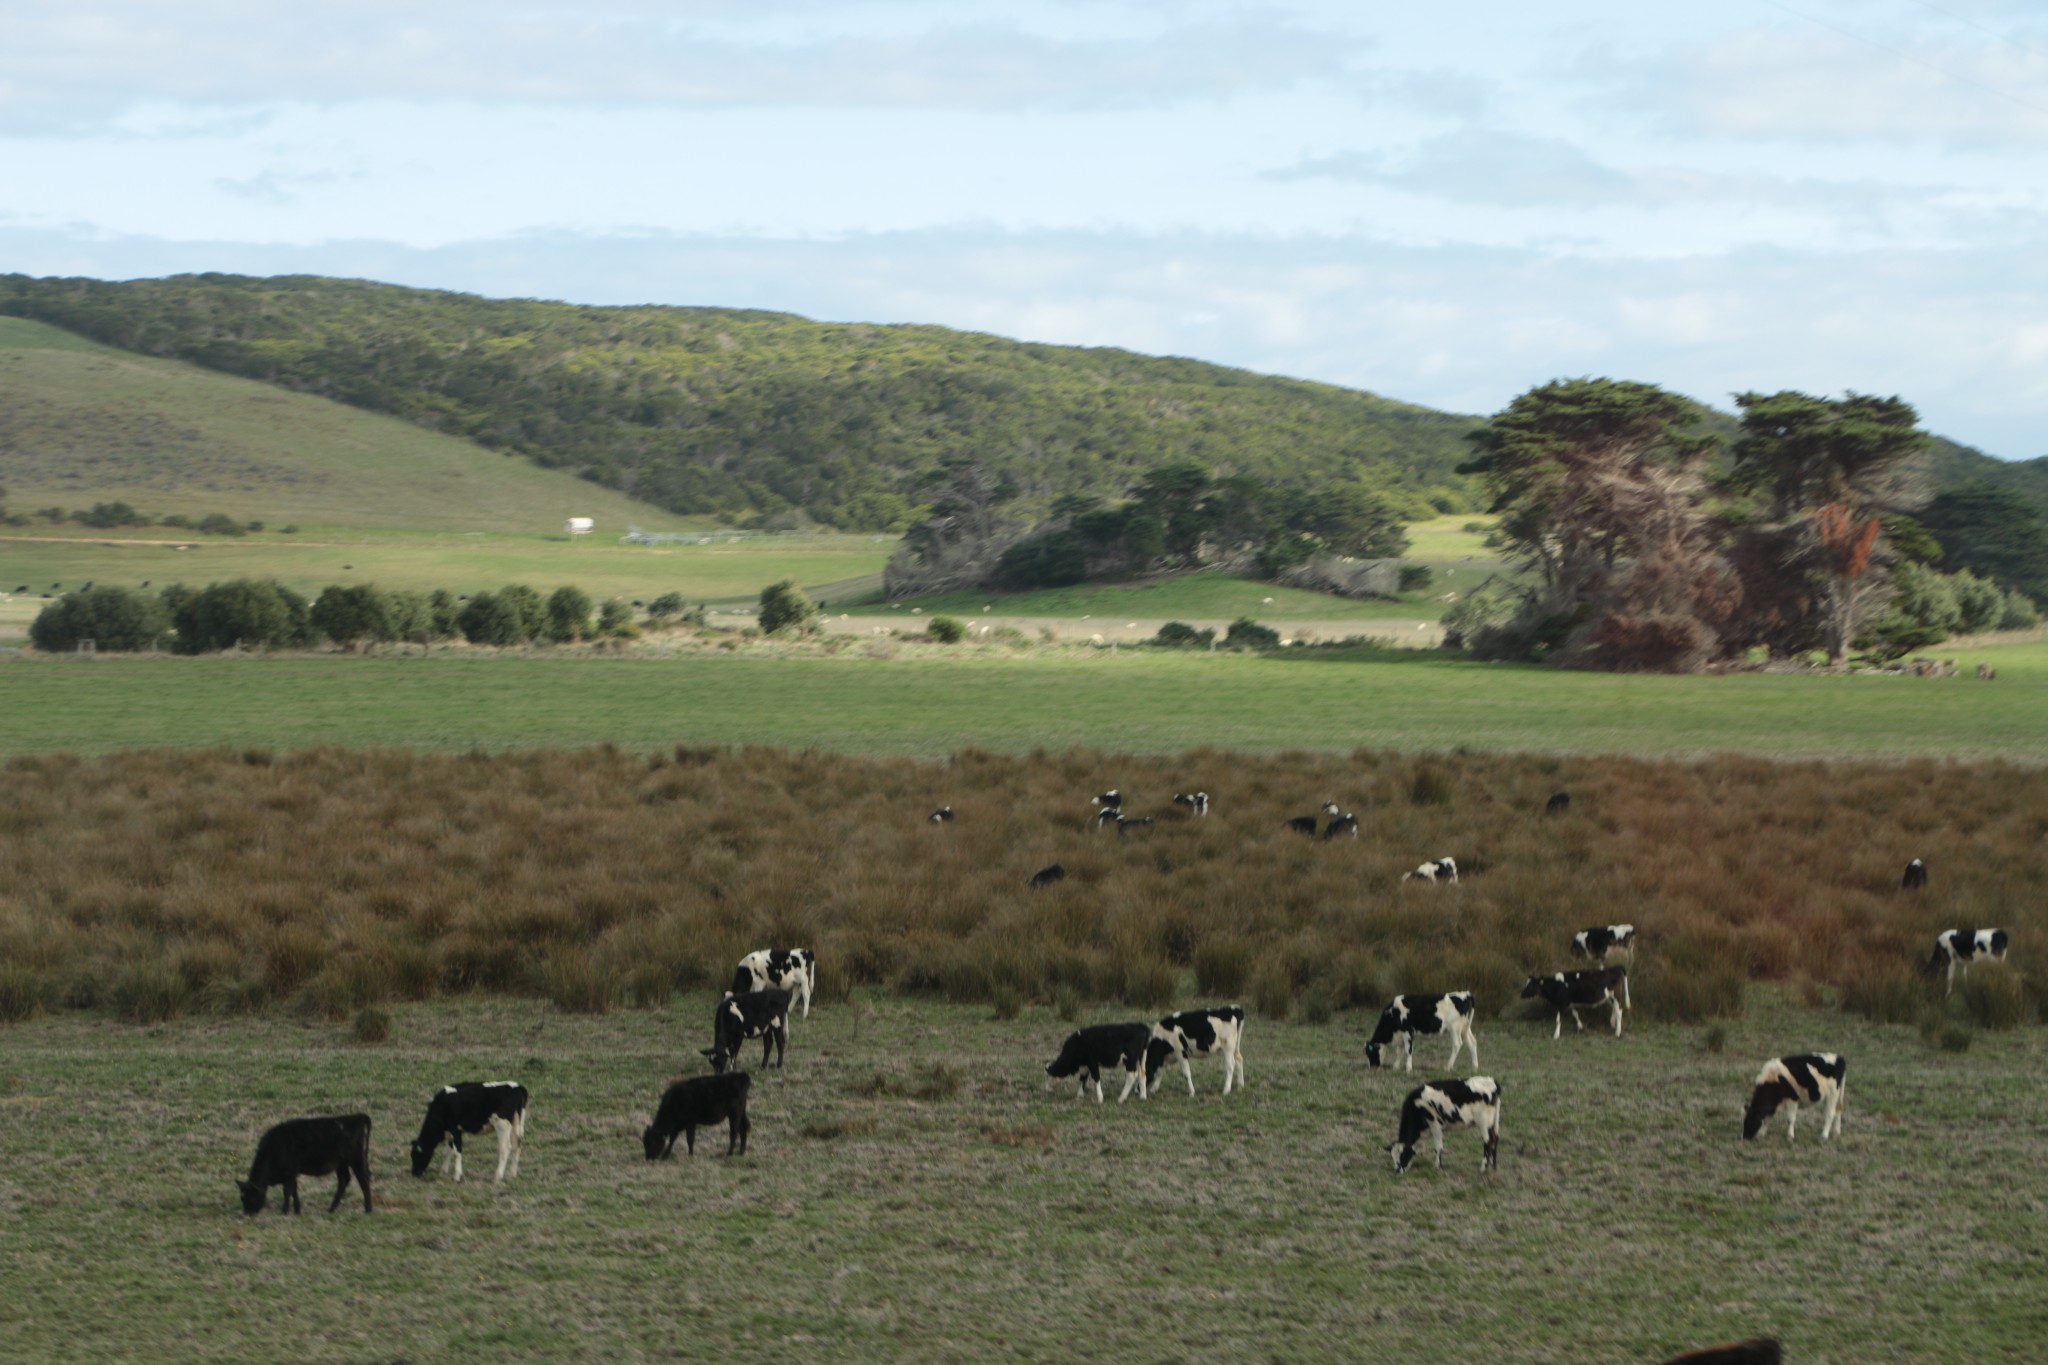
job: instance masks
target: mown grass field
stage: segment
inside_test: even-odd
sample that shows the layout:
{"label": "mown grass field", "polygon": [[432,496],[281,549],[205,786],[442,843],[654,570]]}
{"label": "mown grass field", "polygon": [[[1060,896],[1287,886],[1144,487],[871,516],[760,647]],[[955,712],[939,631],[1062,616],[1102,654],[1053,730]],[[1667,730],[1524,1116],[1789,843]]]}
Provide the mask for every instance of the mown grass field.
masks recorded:
{"label": "mown grass field", "polygon": [[[1220,749],[1346,751],[1358,745],[1413,750],[1481,749],[1563,753],[1689,754],[1728,750],[1775,756],[2000,756],[2025,763],[2048,760],[2048,644],[1991,646],[1962,656],[1964,677],[1764,675],[1681,677],[1591,674],[1450,659],[1427,652],[1302,649],[1262,657],[1132,650],[893,645],[888,659],[851,646],[838,654],[690,650],[599,656],[577,652],[504,655],[458,650],[407,656],[0,658],[0,752],[169,746],[331,744],[500,749],[609,742],[649,751],[680,743],[750,743],[937,756],[971,745],[1011,752],[1084,746],[1116,752],[1164,753],[1203,743]],[[2000,677],[1986,684],[1966,675],[1976,657],[1995,661]]]}
{"label": "mown grass field", "polygon": [[[1481,1067],[1504,1087],[1500,1171],[1482,1177],[1469,1133],[1447,1134],[1446,1167],[1393,1176],[1385,1154],[1401,1095],[1443,1061],[1432,1039],[1413,1077],[1364,1067],[1360,1014],[1319,1025],[1247,1023],[1247,1090],[1224,1100],[1215,1062],[1197,1063],[1194,1100],[1176,1076],[1150,1102],[1100,1106],[1044,1090],[1041,1069],[1071,1025],[1039,1007],[1018,1016],[855,993],[796,1023],[786,1070],[755,1073],[751,1154],[728,1162],[720,1132],[693,1158],[647,1164],[637,1138],[667,1080],[698,1071],[711,997],[593,1018],[535,1003],[462,999],[394,1009],[391,1041],[361,1046],[336,1027],[274,1017],[125,1028],[71,1015],[0,1032],[0,1337],[11,1360],[644,1360],[1348,1360],[1457,1357],[1518,1362],[1646,1362],[1703,1343],[1769,1332],[1804,1363],[2034,1359],[2048,1316],[2042,1031],[1980,1035],[1966,1054],[1938,1051],[1910,1030],[1757,998],[1713,1054],[1701,1027],[1653,1026],[1550,1040],[1548,1027],[1482,1012]],[[369,1111],[378,1209],[323,1214],[331,1184],[307,1182],[304,1217],[241,1217],[233,1189],[263,1128],[287,1115]],[[404,1155],[432,1087],[463,1078],[519,1078],[535,1095],[521,1178],[494,1194],[489,1139],[473,1141],[465,1184],[410,1178]],[[1815,1047],[1850,1058],[1847,1118],[1837,1141],[1738,1140],[1739,1111],[1762,1058]]]}

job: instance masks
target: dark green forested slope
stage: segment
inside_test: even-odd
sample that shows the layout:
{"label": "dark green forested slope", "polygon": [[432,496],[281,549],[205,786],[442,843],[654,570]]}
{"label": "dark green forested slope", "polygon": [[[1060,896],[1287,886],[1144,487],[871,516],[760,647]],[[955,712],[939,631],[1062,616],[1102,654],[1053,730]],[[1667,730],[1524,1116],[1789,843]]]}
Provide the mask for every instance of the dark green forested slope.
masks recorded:
{"label": "dark green forested slope", "polygon": [[1937,437],[1929,445],[1929,480],[1935,490],[1944,490],[1970,484],[1982,483],[2008,490],[2026,501],[2044,516],[2048,516],[2048,456],[2022,461],[2002,461],[1977,450]]}
{"label": "dark green forested slope", "polygon": [[252,278],[210,274],[128,282],[0,276],[0,313],[39,319],[111,345],[185,361],[314,393],[529,456],[677,511],[742,517],[798,510],[848,530],[893,530],[904,524],[942,460],[961,457],[981,463],[1018,487],[1020,511],[1042,511],[1063,493],[1121,494],[1146,470],[1177,460],[1303,487],[1354,479],[1412,516],[1473,506],[1471,485],[1454,471],[1475,421],[1344,389],[1116,350],[1028,344],[933,326],[834,325],[763,311],[649,306],[604,308],[464,295],[321,277]]}

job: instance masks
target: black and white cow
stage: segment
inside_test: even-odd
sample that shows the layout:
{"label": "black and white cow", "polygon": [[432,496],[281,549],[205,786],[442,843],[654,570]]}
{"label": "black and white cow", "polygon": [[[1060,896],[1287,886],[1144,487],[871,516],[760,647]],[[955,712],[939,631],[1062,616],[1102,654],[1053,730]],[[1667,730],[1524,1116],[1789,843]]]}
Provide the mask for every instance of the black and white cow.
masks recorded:
{"label": "black and white cow", "polygon": [[710,1127],[722,1122],[728,1125],[728,1155],[745,1154],[750,1126],[746,1107],[752,1079],[747,1072],[737,1072],[688,1078],[670,1085],[663,1095],[653,1123],[643,1131],[643,1148],[647,1161],[669,1158],[677,1133],[684,1135],[687,1155],[694,1155],[694,1138],[697,1127]]}
{"label": "black and white cow", "polygon": [[1906,865],[1901,882],[1902,889],[1911,890],[1926,888],[1928,882],[1928,872],[1923,860],[1916,857]]}
{"label": "black and white cow", "polygon": [[1158,1074],[1164,1066],[1177,1061],[1183,1072],[1191,1097],[1196,1093],[1189,1059],[1220,1054],[1225,1072],[1223,1095],[1230,1095],[1234,1082],[1241,1088],[1244,1082],[1241,1043],[1245,1012],[1242,1006],[1232,1005],[1186,1011],[1165,1016],[1153,1028],[1146,1048],[1144,1078],[1148,1093],[1156,1087]]}
{"label": "black and white cow", "polygon": [[728,993],[717,1006],[714,1015],[714,1046],[700,1050],[711,1062],[713,1072],[721,1074],[737,1062],[740,1048],[745,1040],[760,1037],[763,1042],[762,1065],[766,1066],[772,1048],[777,1068],[782,1066],[787,1034],[790,994],[787,990],[770,988],[742,993]]}
{"label": "black and white cow", "polygon": [[1057,1057],[1045,1067],[1048,1083],[1071,1076],[1078,1077],[1077,1099],[1083,1096],[1092,1081],[1099,1104],[1103,1101],[1101,1071],[1119,1067],[1127,1074],[1119,1102],[1126,1100],[1134,1084],[1138,1087],[1141,1099],[1149,1097],[1144,1072],[1145,1056],[1153,1028],[1143,1023],[1093,1025],[1076,1031],[1066,1038]]}
{"label": "black and white cow", "polygon": [[1397,1140],[1388,1146],[1397,1173],[1404,1172],[1412,1162],[1421,1136],[1426,1128],[1432,1136],[1436,1166],[1441,1170],[1444,1126],[1469,1125],[1475,1129],[1483,1144],[1481,1170],[1496,1169],[1500,1116],[1500,1086],[1492,1077],[1476,1076],[1465,1079],[1436,1080],[1417,1087],[1405,1097],[1400,1112]]}
{"label": "black and white cow", "polygon": [[476,1134],[488,1126],[496,1132],[498,1160],[494,1184],[502,1184],[508,1173],[516,1178],[529,1106],[529,1093],[523,1085],[508,1081],[480,1082],[471,1081],[445,1087],[431,1096],[419,1134],[412,1145],[412,1175],[422,1178],[430,1167],[434,1151],[445,1140],[448,1145],[448,1163],[454,1182],[463,1180],[462,1138],[465,1133]]}
{"label": "black and white cow", "polygon": [[1115,822],[1119,839],[1127,836],[1133,830],[1149,829],[1154,826],[1157,818],[1150,816],[1126,818],[1118,815]]}
{"label": "black and white cow", "polygon": [[1099,831],[1107,826],[1121,823],[1122,819],[1121,807],[1105,807],[1095,813],[1091,820],[1090,827],[1091,831]]}
{"label": "black and white cow", "polygon": [[2004,929],[1950,929],[1937,936],[1933,954],[1925,969],[1930,975],[1947,966],[1947,994],[1952,995],[1957,967],[1961,966],[1966,981],[1970,963],[1979,959],[2005,960],[2009,944],[2009,936]]}
{"label": "black and white cow", "polygon": [[1707,1347],[1685,1352],[1668,1359],[1662,1365],[1782,1365],[1782,1351],[1780,1343],[1775,1338],[1754,1338],[1746,1341]]}
{"label": "black and white cow", "polygon": [[1044,889],[1064,879],[1067,875],[1063,865],[1055,863],[1040,869],[1029,878],[1027,884],[1030,889]]}
{"label": "black and white cow", "polygon": [[952,822],[955,818],[955,813],[951,805],[945,805],[933,811],[928,818],[929,822],[939,824]]}
{"label": "black and white cow", "polygon": [[1571,802],[1571,797],[1568,791],[1560,791],[1553,794],[1546,803],[1545,810],[1545,815],[1558,815],[1566,813],[1569,809]]}
{"label": "black and white cow", "polygon": [[1091,804],[1112,812],[1119,810],[1122,804],[1120,789],[1113,788],[1101,794],[1091,798]]}
{"label": "black and white cow", "polygon": [[730,991],[737,994],[774,988],[790,992],[793,998],[801,997],[803,1017],[807,1018],[816,979],[815,953],[806,947],[786,950],[757,950],[740,959]]}
{"label": "black and white cow", "polygon": [[1628,924],[1589,927],[1575,934],[1571,943],[1572,956],[1596,960],[1604,966],[1611,954],[1623,955],[1633,964],[1636,933],[1634,926]]}
{"label": "black and white cow", "polygon": [[1445,1034],[1453,1044],[1446,1065],[1454,1065],[1461,1049],[1469,1047],[1473,1066],[1479,1065],[1476,1042],[1474,994],[1469,990],[1440,994],[1398,994],[1383,1011],[1364,1049],[1370,1066],[1377,1069],[1384,1064],[1382,1050],[1397,1038],[1405,1041],[1406,1069],[1412,1072],[1416,1036]]}
{"label": "black and white cow", "polygon": [[[1317,834],[1318,820],[1317,815],[1289,818],[1284,824],[1290,830],[1312,838]],[[1336,800],[1328,800],[1319,808],[1321,816],[1336,817],[1342,812]]]}
{"label": "black and white cow", "polygon": [[1453,884],[1458,883],[1458,870],[1454,859],[1447,856],[1420,864],[1414,871],[1405,873],[1401,881],[1420,880],[1435,884],[1446,882]]}
{"label": "black and white cow", "polygon": [[368,1165],[371,1119],[366,1113],[292,1119],[276,1124],[260,1136],[247,1179],[238,1182],[244,1214],[253,1216],[265,1208],[269,1186],[283,1186],[281,1212],[302,1213],[297,1181],[300,1176],[337,1175],[337,1186],[328,1213],[336,1211],[353,1175],[360,1188],[366,1214],[373,1209]]}
{"label": "black and white cow", "polygon": [[1210,799],[1206,792],[1196,792],[1189,794],[1176,793],[1172,798],[1172,804],[1188,807],[1191,814],[1198,817],[1207,815],[1209,809]]}
{"label": "black and white cow", "polygon": [[1557,1021],[1553,1036],[1554,1041],[1561,1035],[1562,1017],[1569,1010],[1579,1030],[1584,1031],[1579,1009],[1607,1004],[1610,1008],[1613,1032],[1618,1038],[1622,1031],[1622,1016],[1627,988],[1627,968],[1617,966],[1557,973],[1546,976],[1529,976],[1521,993],[1522,999],[1541,998],[1556,1012]]}
{"label": "black and white cow", "polygon": [[1785,1056],[1767,1061],[1757,1076],[1743,1122],[1743,1139],[1753,1141],[1776,1114],[1789,1106],[1788,1142],[1795,1139],[1799,1104],[1818,1105],[1822,1111],[1822,1141],[1840,1131],[1842,1105],[1845,1094],[1846,1060],[1833,1052]]}
{"label": "black and white cow", "polygon": [[1334,817],[1324,829],[1321,836],[1324,841],[1333,840],[1346,833],[1355,838],[1359,835],[1359,820],[1356,814],[1344,813]]}

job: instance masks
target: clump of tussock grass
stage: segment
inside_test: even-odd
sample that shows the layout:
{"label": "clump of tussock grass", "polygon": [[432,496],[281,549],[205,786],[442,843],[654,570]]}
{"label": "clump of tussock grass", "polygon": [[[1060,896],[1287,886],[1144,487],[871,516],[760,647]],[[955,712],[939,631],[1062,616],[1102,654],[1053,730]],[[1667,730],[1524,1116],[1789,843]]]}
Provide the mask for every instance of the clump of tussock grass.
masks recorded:
{"label": "clump of tussock grass", "polygon": [[1252,956],[1250,946],[1241,938],[1231,936],[1204,943],[1194,952],[1193,965],[1197,990],[1206,997],[1235,997],[1243,992],[1249,976]]}
{"label": "clump of tussock grass", "polygon": [[0,1023],[18,1023],[33,1017],[40,1009],[44,991],[44,982],[41,974],[33,969],[11,963],[0,964]]}
{"label": "clump of tussock grass", "polygon": [[355,1043],[369,1045],[386,1041],[390,1035],[391,1022],[388,1014],[381,1009],[371,1006],[359,1010],[352,1021],[351,1036]]}
{"label": "clump of tussock grass", "polygon": [[1276,956],[1270,956],[1261,960],[1254,972],[1251,990],[1254,1007],[1261,1017],[1279,1021],[1287,1019],[1292,1009],[1295,988],[1293,974],[1285,960]]}
{"label": "clump of tussock grass", "polygon": [[847,1137],[870,1134],[876,1131],[877,1124],[874,1118],[863,1116],[807,1120],[799,1129],[800,1135],[807,1139],[829,1141]]}
{"label": "clump of tussock grass", "polygon": [[1977,1028],[1986,1031],[2008,1031],[2025,1022],[2033,1013],[2016,973],[1987,963],[1977,967],[1966,981],[1959,983],[1955,997],[1960,1003],[1962,1011]]}
{"label": "clump of tussock grass", "polygon": [[119,971],[112,980],[109,1000],[118,1017],[127,1023],[148,1024],[164,1022],[179,1016],[185,1008],[188,992],[183,978],[172,965],[162,960],[136,962]]}

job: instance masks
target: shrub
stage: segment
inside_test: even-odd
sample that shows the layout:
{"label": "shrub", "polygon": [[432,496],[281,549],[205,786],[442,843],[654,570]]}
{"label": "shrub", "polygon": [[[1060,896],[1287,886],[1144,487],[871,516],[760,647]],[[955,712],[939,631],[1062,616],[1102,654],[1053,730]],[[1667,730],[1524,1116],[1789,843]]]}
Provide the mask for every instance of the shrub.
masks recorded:
{"label": "shrub", "polygon": [[497,594],[484,592],[474,595],[462,609],[457,619],[458,627],[471,644],[505,647],[522,643],[526,638],[520,612],[516,604],[501,599]]}
{"label": "shrub", "polygon": [[1904,1023],[1913,1021],[1926,1002],[1926,986],[1909,965],[1895,961],[1865,962],[1841,983],[1842,1008],[1879,1023]]}
{"label": "shrub", "polygon": [[1252,982],[1252,992],[1255,1009],[1260,1016],[1278,1021],[1287,1019],[1291,1010],[1294,990],[1293,973],[1284,957],[1274,955],[1262,960],[1257,969]]}
{"label": "shrub", "polygon": [[125,1022],[140,1024],[160,1023],[182,1014],[186,999],[186,984],[181,974],[165,960],[135,962],[123,969],[115,979],[110,992],[110,1001],[116,1014]]}
{"label": "shrub", "polygon": [[1957,1054],[1968,1051],[1975,1037],[1970,1029],[1960,1024],[1950,1024],[1942,1027],[1938,1036],[1939,1045],[1943,1051]]}
{"label": "shrub", "polygon": [[1057,1018],[1063,1022],[1070,1023],[1077,1021],[1081,1007],[1081,997],[1077,989],[1070,984],[1062,984],[1054,990],[1052,998],[1053,1008]]}
{"label": "shrub", "polygon": [[1214,629],[1198,629],[1184,622],[1173,621],[1163,624],[1154,637],[1155,643],[1169,647],[1208,647],[1215,641]]}
{"label": "shrub", "polygon": [[150,519],[123,501],[95,503],[89,511],[79,511],[72,514],[79,523],[92,528],[105,529],[148,525]]}
{"label": "shrub", "polygon": [[324,589],[310,607],[308,618],[311,626],[336,644],[351,650],[361,641],[380,642],[398,639],[402,635],[400,615],[392,599],[371,584],[356,585],[334,585]]}
{"label": "shrub", "polygon": [[1250,968],[1250,950],[1248,944],[1239,939],[1226,939],[1204,943],[1194,951],[1193,965],[1197,989],[1203,996],[1229,998],[1238,996],[1243,992]]}
{"label": "shrub", "polygon": [[0,1023],[16,1023],[32,1017],[41,1005],[42,984],[38,974],[25,967],[12,964],[0,964]]}
{"label": "shrub", "polygon": [[246,536],[248,529],[241,523],[222,513],[213,513],[205,516],[197,523],[197,529],[204,534],[238,537]]}
{"label": "shrub", "polygon": [[633,612],[631,604],[619,598],[607,598],[599,606],[597,630],[601,635],[619,638],[629,638],[634,633]]}
{"label": "shrub", "polygon": [[1236,649],[1255,650],[1278,648],[1280,638],[1276,630],[1259,624],[1247,617],[1241,617],[1230,625],[1225,637],[1226,646]]}
{"label": "shrub", "polygon": [[314,637],[309,605],[303,597],[273,580],[240,579],[210,585],[181,598],[172,615],[177,634],[176,647],[180,653],[199,653],[252,645],[299,647],[312,643]]}
{"label": "shrub", "polygon": [[1163,963],[1150,962],[1131,965],[1125,972],[1121,997],[1122,1003],[1133,1007],[1164,1011],[1172,1007],[1178,992],[1178,985],[1174,971]]}
{"label": "shrub", "polygon": [[559,1008],[572,1013],[606,1014],[617,1001],[617,987],[611,976],[595,967],[586,954],[574,948],[556,947],[550,954],[542,972],[543,994]]}
{"label": "shrub", "polygon": [[810,623],[817,610],[815,605],[793,580],[784,580],[761,590],[757,622],[762,632],[771,634],[786,628],[802,629]]}
{"label": "shrub", "polygon": [[2006,594],[1997,628],[2001,630],[2020,630],[2033,629],[2041,624],[2041,616],[2033,601],[2016,589]]}
{"label": "shrub", "polygon": [[568,643],[588,638],[591,633],[591,617],[596,607],[589,595],[578,587],[563,585],[546,600],[544,633],[549,642]]}
{"label": "shrub", "polygon": [[2008,1031],[2027,1021],[2027,1002],[2019,980],[2009,971],[1985,969],[1981,967],[1959,986],[1958,995],[1965,1013],[1978,1028],[1990,1031]]}
{"label": "shrub", "polygon": [[668,592],[654,598],[647,604],[647,610],[650,617],[660,619],[681,614],[685,608],[685,600],[679,592]]}
{"label": "shrub", "polygon": [[1422,592],[1430,588],[1434,580],[1433,570],[1429,566],[1421,564],[1403,564],[1399,569],[1398,587],[1400,592]]}
{"label": "shrub", "polygon": [[927,622],[927,633],[937,642],[945,644],[957,644],[966,637],[966,626],[957,619],[945,616],[934,616]]}
{"label": "shrub", "polygon": [[386,1041],[390,1034],[390,1018],[386,1012],[373,1006],[367,1006],[358,1011],[354,1019],[351,1031],[354,1041],[363,1044],[372,1044]]}
{"label": "shrub", "polygon": [[92,639],[97,649],[130,651],[148,648],[162,638],[170,626],[170,614],[160,600],[147,594],[107,585],[71,593],[43,608],[30,626],[30,638],[35,647],[46,652],[71,652],[81,640]]}

